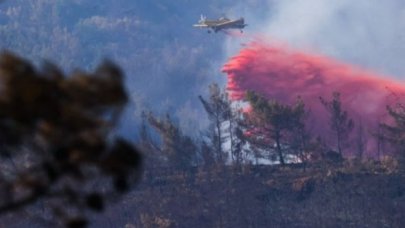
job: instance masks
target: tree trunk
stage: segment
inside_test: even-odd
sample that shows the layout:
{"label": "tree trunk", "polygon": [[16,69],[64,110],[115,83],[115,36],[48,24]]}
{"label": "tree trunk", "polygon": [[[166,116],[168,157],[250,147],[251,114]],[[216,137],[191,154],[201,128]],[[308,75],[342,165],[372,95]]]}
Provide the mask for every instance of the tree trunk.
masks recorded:
{"label": "tree trunk", "polygon": [[279,132],[276,133],[276,139],[275,137],[276,143],[276,148],[279,158],[280,163],[281,165],[285,165],[285,162],[283,156],[281,147],[280,143],[280,139],[281,137]]}
{"label": "tree trunk", "polygon": [[339,129],[337,129],[337,145],[338,153],[343,156],[342,152],[341,143],[341,133]]}
{"label": "tree trunk", "polygon": [[222,144],[221,139],[222,141],[221,137],[222,139],[221,130],[221,123],[218,117],[217,116],[216,123],[216,127],[218,135],[217,150],[219,161],[221,164],[224,163],[222,148]]}

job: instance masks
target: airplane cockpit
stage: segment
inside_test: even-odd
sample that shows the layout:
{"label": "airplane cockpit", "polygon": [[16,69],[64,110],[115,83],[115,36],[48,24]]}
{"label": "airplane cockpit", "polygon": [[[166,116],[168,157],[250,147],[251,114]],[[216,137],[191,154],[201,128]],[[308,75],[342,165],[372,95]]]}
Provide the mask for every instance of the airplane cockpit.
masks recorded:
{"label": "airplane cockpit", "polygon": [[221,17],[220,16],[219,21],[230,21],[230,19],[226,17]]}

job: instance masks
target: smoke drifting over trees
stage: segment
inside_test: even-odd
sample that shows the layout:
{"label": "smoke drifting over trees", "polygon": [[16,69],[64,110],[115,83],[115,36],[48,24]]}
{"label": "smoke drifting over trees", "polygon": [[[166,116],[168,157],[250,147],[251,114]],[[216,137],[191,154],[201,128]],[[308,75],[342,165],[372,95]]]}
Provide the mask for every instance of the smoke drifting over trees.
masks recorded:
{"label": "smoke drifting over trees", "polygon": [[[30,59],[33,63],[9,53],[0,57],[0,193],[0,225],[31,226],[47,224],[83,227],[92,221],[95,227],[360,227],[399,227],[405,223],[403,215],[405,204],[404,158],[405,116],[403,103],[404,85],[389,78],[312,52],[321,53],[384,72],[401,74],[405,68],[402,62],[405,26],[400,0],[376,4],[366,0],[327,3],[321,0],[274,1],[270,0],[178,1],[133,1],[41,0],[33,1],[16,0],[4,2],[0,10],[0,47],[10,49]],[[249,24],[245,33],[220,33],[213,36],[190,28],[202,12],[209,17],[224,16],[223,8],[232,17],[244,16]],[[125,80],[119,67],[109,62],[97,63],[106,56],[114,59],[128,75]],[[125,136],[136,144],[139,151],[128,141],[116,135],[116,127],[124,128]],[[293,44],[293,48],[272,43],[276,38]],[[44,68],[37,67],[45,57],[60,65],[46,64]],[[109,203],[128,192],[123,201],[111,207]],[[144,172],[140,181],[140,153],[144,159]],[[222,70],[227,77],[220,77],[222,61],[227,61]],[[136,189],[130,189],[132,181],[139,181]],[[228,60],[230,51],[241,50]],[[103,216],[96,217],[92,212],[104,212]],[[226,79],[227,83],[225,90],[221,85]],[[86,70],[75,70],[71,67],[80,67]],[[123,113],[125,118],[117,121]]]}
{"label": "smoke drifting over trees", "polygon": [[[361,120],[363,126],[366,132],[377,132],[378,123],[389,121],[389,116],[386,111],[386,105],[394,105],[398,100],[398,96],[405,94],[405,88],[403,84],[352,66],[338,62],[327,57],[296,51],[280,46],[271,45],[257,41],[249,44],[226,63],[222,70],[227,74],[228,80],[227,87],[230,91],[230,97],[235,100],[243,99],[246,91],[252,90],[270,99],[275,99],[286,104],[292,104],[297,97],[301,97],[307,107],[311,112],[307,124],[311,126],[311,131],[317,135],[327,135],[332,134],[327,129],[328,121],[324,108],[319,100],[320,96],[328,101],[333,92],[339,92],[343,110],[347,110],[348,115],[355,123]],[[376,145],[372,135],[368,134],[369,139],[365,150],[372,155]]]}

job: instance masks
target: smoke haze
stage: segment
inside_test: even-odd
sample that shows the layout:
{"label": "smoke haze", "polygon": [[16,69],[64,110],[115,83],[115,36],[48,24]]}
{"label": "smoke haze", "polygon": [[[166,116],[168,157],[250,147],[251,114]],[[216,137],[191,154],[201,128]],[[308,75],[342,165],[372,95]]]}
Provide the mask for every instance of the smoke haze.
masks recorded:
{"label": "smoke haze", "polygon": [[379,122],[386,122],[390,120],[386,110],[387,105],[394,106],[400,97],[405,94],[405,85],[388,79],[384,76],[375,74],[357,67],[342,63],[327,57],[291,50],[285,47],[266,44],[262,42],[254,42],[249,44],[234,57],[225,64],[222,70],[227,74],[228,82],[227,87],[230,92],[231,98],[235,100],[242,100],[246,91],[255,91],[268,98],[275,99],[284,103],[291,104],[300,96],[310,111],[309,125],[314,134],[321,136],[331,136],[330,128],[328,122],[328,115],[321,103],[319,97],[330,100],[333,92],[341,92],[341,101],[344,109],[348,111],[349,117],[354,120],[356,125],[364,127],[369,138],[368,153],[375,147],[370,133],[375,133]]}
{"label": "smoke haze", "polygon": [[333,91],[340,92],[343,107],[348,110],[350,117],[359,125],[365,126],[368,135],[367,152],[372,154],[376,144],[370,133],[375,133],[378,122],[389,121],[385,105],[394,105],[405,92],[405,87],[403,83],[405,68],[403,61],[405,53],[405,4],[397,0],[383,2],[374,0],[351,1],[347,0],[337,1],[311,0],[269,1],[261,1],[261,10],[256,11],[240,5],[234,7],[242,11],[248,24],[246,35],[240,36],[229,36],[224,45],[224,49],[228,56],[234,56],[222,67],[228,78],[227,87],[233,99],[240,100],[247,90],[253,90],[269,98],[276,99],[285,103],[292,103],[300,95],[312,113],[309,122],[313,132],[331,139],[326,112],[318,97],[330,100]]}
{"label": "smoke haze", "polygon": [[[246,34],[250,34],[254,37],[261,36],[284,42],[293,47],[322,54],[376,71],[402,80],[405,73],[405,64],[403,64],[405,49],[405,2],[398,0],[381,1],[375,0],[361,0],[357,1],[343,0],[336,1],[314,0],[300,0],[278,1],[266,0],[268,1],[257,1],[256,9],[250,8],[245,4],[235,6],[245,17],[249,25],[246,30]],[[239,43],[232,38],[226,40],[225,49],[229,56],[235,54],[240,48]]]}

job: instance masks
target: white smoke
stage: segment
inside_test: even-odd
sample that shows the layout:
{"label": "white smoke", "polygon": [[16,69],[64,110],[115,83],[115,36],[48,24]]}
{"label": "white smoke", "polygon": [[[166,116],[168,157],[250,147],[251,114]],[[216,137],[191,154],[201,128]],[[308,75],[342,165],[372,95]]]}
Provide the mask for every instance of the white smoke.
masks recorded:
{"label": "white smoke", "polygon": [[[264,19],[257,16],[254,8],[250,8],[244,3],[235,7],[244,13],[249,26],[246,32],[252,34],[265,35],[275,40],[285,42],[290,46],[313,51],[323,54],[385,74],[392,75],[399,79],[405,79],[405,2],[401,0],[389,0],[385,1],[377,0],[288,0],[281,1],[261,0],[261,7],[267,7],[267,12]],[[227,53],[235,53],[235,42],[228,38],[225,47]]]}

